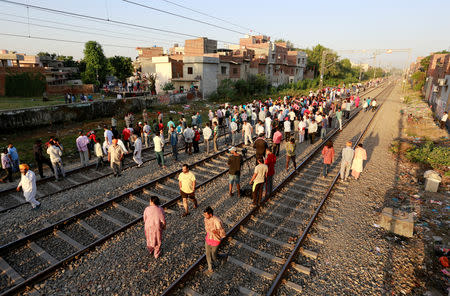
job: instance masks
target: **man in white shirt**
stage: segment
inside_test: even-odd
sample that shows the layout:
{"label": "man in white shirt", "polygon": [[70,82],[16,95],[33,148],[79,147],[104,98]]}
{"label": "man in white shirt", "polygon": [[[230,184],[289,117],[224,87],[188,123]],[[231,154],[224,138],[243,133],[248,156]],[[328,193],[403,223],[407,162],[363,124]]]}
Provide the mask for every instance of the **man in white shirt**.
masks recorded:
{"label": "man in white shirt", "polygon": [[144,142],[147,149],[149,147],[149,143],[150,131],[151,130],[150,127],[147,122],[144,122],[143,133]]}
{"label": "man in white shirt", "polygon": [[244,121],[242,129],[243,136],[244,140],[244,144],[247,145],[248,145],[248,142],[253,143],[252,139],[252,135],[253,129],[251,125],[248,122]]}
{"label": "man in white shirt", "polygon": [[284,126],[285,140],[286,142],[290,141],[291,135],[291,122],[289,120],[285,120],[284,122]]}
{"label": "man in white shirt", "polygon": [[440,121],[439,120],[439,125],[441,129],[444,129],[446,127],[446,123],[448,119],[448,112],[444,111]]}
{"label": "man in white shirt", "polygon": [[190,126],[186,126],[188,127],[184,130],[183,134],[185,142],[185,153],[187,153],[189,155],[193,154],[192,153],[193,139],[195,135],[195,134],[191,127]]}
{"label": "man in white shirt", "polygon": [[163,132],[161,129],[160,134],[161,135],[156,135],[153,137],[154,149],[156,156],[157,161],[159,166],[163,168],[167,168],[166,167],[164,163],[164,154],[163,150],[164,146],[164,141]]}
{"label": "man in white shirt", "polygon": [[271,130],[272,120],[270,116],[269,116],[265,118],[265,135],[266,139],[272,138],[271,137]]}
{"label": "man in white shirt", "polygon": [[112,131],[108,129],[106,125],[104,127],[104,136],[106,143],[107,141],[108,146],[112,144],[112,141],[113,135]]}
{"label": "man in white shirt", "polygon": [[133,160],[137,163],[137,167],[139,168],[141,167],[143,163],[141,154],[142,150],[142,142],[140,138],[135,134],[133,134],[132,137],[133,137],[134,145]]}
{"label": "man in white shirt", "polygon": [[58,146],[57,147],[53,141],[51,141],[48,148],[47,149],[47,153],[49,154],[52,165],[54,171],[55,179],[59,181],[59,176],[60,174],[64,179],[65,175],[64,169],[61,158],[62,154],[61,150]]}
{"label": "man in white shirt", "polygon": [[209,124],[207,121],[206,126],[203,130],[203,136],[206,149],[206,153],[209,154],[209,150],[210,148],[209,141],[211,137],[212,133],[212,129],[210,127],[210,122]]}
{"label": "man in white shirt", "polygon": [[310,139],[310,144],[313,144],[315,139],[316,134],[318,129],[318,126],[316,122],[315,123],[315,119],[311,119],[311,123],[308,126],[308,135]]}
{"label": "man in white shirt", "polygon": [[30,203],[33,209],[39,209],[40,205],[40,201],[39,203],[35,198],[37,192],[36,179],[35,175],[33,171],[29,170],[29,166],[26,164],[20,164],[19,168],[21,173],[21,180],[16,189],[18,191],[23,190],[23,193],[26,201]]}

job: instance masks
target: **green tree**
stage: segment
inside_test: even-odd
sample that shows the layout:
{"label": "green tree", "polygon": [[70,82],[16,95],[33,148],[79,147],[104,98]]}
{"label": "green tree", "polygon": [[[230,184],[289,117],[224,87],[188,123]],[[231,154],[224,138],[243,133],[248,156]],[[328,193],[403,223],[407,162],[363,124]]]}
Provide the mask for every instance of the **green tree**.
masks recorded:
{"label": "green tree", "polygon": [[101,45],[95,41],[89,41],[85,43],[84,56],[83,60],[86,64],[86,70],[81,74],[83,83],[95,84],[97,85],[105,82],[105,79],[108,72],[108,63],[107,59],[104,54]]}
{"label": "green tree", "polygon": [[322,57],[323,51],[327,50],[328,52],[325,58],[325,67],[324,76],[334,76],[338,75],[338,71],[336,63],[338,59],[337,55],[329,49],[319,44],[311,49],[308,48],[304,50],[308,54],[307,63],[307,68],[314,71],[314,77],[319,76]]}
{"label": "green tree", "polygon": [[133,67],[131,58],[122,56],[113,56],[115,57],[108,58],[108,66],[111,73],[113,75],[119,79],[119,81],[123,82],[126,78],[131,76],[133,72]]}

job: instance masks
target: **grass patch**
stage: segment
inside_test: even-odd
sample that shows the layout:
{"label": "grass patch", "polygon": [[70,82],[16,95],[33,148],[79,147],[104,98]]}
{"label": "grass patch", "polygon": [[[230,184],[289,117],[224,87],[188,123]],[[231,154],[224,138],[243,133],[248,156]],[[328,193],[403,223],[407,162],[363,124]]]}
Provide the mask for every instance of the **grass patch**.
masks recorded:
{"label": "grass patch", "polygon": [[410,161],[418,163],[426,164],[430,166],[435,169],[439,169],[445,171],[447,171],[450,164],[450,148],[442,145],[437,145],[433,142],[429,141],[422,145],[415,145],[411,148],[407,150],[406,155],[405,155]]}

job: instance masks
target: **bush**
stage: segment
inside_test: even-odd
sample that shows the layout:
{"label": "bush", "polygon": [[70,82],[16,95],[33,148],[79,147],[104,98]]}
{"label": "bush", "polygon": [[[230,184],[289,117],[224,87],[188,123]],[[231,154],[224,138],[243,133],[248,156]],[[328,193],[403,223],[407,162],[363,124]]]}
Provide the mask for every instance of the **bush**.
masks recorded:
{"label": "bush", "polygon": [[166,91],[174,90],[175,88],[172,82],[167,82],[163,85],[162,90],[168,92]]}
{"label": "bush", "polygon": [[46,81],[45,76],[40,73],[31,73],[27,72],[29,73],[24,73],[12,75],[6,75],[5,84],[5,92],[6,96],[20,96],[27,97],[38,96],[42,95],[46,88]]}
{"label": "bush", "polygon": [[436,146],[433,142],[429,141],[424,144],[425,145],[420,146],[416,146],[410,149],[406,153],[406,157],[410,160],[414,162],[418,162],[427,164],[434,168],[444,170],[450,165],[450,148],[442,146]]}

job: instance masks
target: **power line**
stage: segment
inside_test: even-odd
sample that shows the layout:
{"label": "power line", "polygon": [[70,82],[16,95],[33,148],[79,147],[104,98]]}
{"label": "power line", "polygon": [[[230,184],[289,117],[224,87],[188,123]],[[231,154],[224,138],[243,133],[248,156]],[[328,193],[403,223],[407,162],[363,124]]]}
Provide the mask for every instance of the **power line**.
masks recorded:
{"label": "power line", "polygon": [[143,4],[135,2],[128,0],[121,0],[124,2],[138,6],[153,10],[167,14],[178,17],[190,20],[196,22],[208,25],[214,27],[218,28],[232,32],[245,35],[246,33],[238,31],[221,26],[217,25],[207,22],[192,18],[174,13],[164,10],[156,8]]}
{"label": "power line", "polygon": [[[0,15],[2,15],[14,17],[24,19],[28,19],[37,21],[41,22],[57,24],[67,26],[76,27],[84,29],[92,29],[92,27],[83,26],[71,24],[60,22],[45,20],[43,19],[30,17],[30,18],[25,17],[12,14],[4,13],[0,12]],[[134,36],[141,37],[140,35],[130,34],[126,32],[119,32],[110,30],[100,29],[96,28],[97,31],[101,31],[111,33],[120,34],[128,36]],[[153,39],[155,39],[169,42],[174,43],[179,43],[183,41],[166,39],[150,36]]]}
{"label": "power line", "polygon": [[[252,29],[242,26],[226,20],[208,14],[182,5],[171,1],[165,0],[161,0],[163,1],[182,8],[189,10],[202,15],[230,24],[240,28],[245,29],[251,31],[256,31]],[[259,31],[258,33],[260,34]]]}
{"label": "power line", "polygon": [[[117,38],[130,40],[137,41],[141,41],[145,42],[154,43],[153,41],[140,39],[135,39],[127,37],[117,36],[99,33],[94,32],[90,32],[73,29],[65,28],[61,28],[50,26],[38,24],[27,22],[23,22],[15,20],[1,19],[0,20],[0,21],[13,22],[13,23],[24,24],[31,26],[47,28],[59,30],[69,31],[73,32],[86,34],[90,34],[107,37]],[[173,42],[171,41],[164,41],[164,43],[170,44]]]}
{"label": "power line", "polygon": [[[4,33],[0,32],[0,35],[15,37],[44,40],[70,43],[85,44],[85,42],[81,41],[62,39],[52,38],[37,36],[31,36],[16,34]],[[135,49],[135,47],[133,46],[124,46],[113,44],[100,44],[105,47],[109,47],[128,48]]]}
{"label": "power line", "polygon": [[[38,10],[46,11],[53,13],[66,15],[78,17],[84,19],[88,19],[110,23],[113,23],[128,26],[144,29],[152,30],[179,35],[197,38],[202,38],[200,36],[184,33],[168,30],[157,28],[140,25],[136,24],[123,22],[115,20],[92,16],[75,13],[66,11],[53,9],[34,5],[29,5],[17,2],[6,0],[0,0],[2,2],[14,5],[31,8]],[[237,44],[232,42],[216,40],[224,43]]]}

